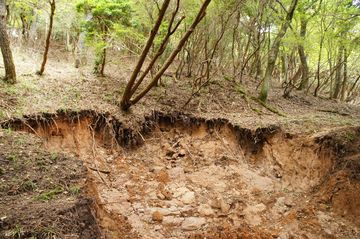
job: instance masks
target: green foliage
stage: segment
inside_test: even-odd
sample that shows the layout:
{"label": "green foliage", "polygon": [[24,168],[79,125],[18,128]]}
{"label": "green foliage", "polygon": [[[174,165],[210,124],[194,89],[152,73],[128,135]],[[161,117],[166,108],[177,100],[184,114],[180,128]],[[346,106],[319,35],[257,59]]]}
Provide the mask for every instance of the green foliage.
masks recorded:
{"label": "green foliage", "polygon": [[51,200],[56,197],[56,195],[60,194],[64,191],[63,190],[61,187],[57,187],[55,188],[50,190],[46,192],[44,192],[39,195],[35,197],[35,200],[41,201],[45,202]]}
{"label": "green foliage", "polygon": [[89,38],[97,40],[103,40],[104,36],[110,34],[114,29],[116,24],[120,24],[124,26],[130,26],[131,16],[132,12],[131,7],[128,0],[101,0],[97,1],[93,0],[81,0],[76,6],[77,11],[84,14],[88,18],[83,24],[83,28],[87,33]]}
{"label": "green foliage", "polygon": [[87,18],[82,25],[83,29],[87,34],[87,40],[90,45],[94,46],[96,55],[97,57],[95,61],[95,73],[99,73],[100,64],[104,64],[105,54],[105,49],[108,48],[111,43],[109,40],[116,29],[119,29],[119,26],[128,27],[131,25],[131,20],[132,10],[130,5],[129,0],[82,0],[77,3],[76,8],[79,13],[83,13]]}

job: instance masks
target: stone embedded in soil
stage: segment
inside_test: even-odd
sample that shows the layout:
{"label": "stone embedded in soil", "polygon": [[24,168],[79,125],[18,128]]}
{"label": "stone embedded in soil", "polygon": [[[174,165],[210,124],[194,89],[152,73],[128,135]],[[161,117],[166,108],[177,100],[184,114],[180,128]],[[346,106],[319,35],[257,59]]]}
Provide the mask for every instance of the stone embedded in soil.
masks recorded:
{"label": "stone embedded in soil", "polygon": [[259,204],[251,206],[248,206],[244,211],[245,218],[250,225],[255,226],[260,225],[262,221],[261,216],[258,214],[266,210],[267,206],[262,203]]}
{"label": "stone embedded in soil", "polygon": [[223,200],[222,199],[220,203],[221,211],[222,213],[227,214],[230,210],[231,206]]}
{"label": "stone embedded in soil", "polygon": [[181,224],[184,220],[184,218],[171,216],[166,216],[165,218],[164,216],[163,222],[162,220],[163,225],[168,226],[180,226]]}
{"label": "stone embedded in soil", "polygon": [[194,202],[195,200],[195,193],[191,191],[187,192],[180,198],[180,201],[184,203],[185,204],[190,204]]}
{"label": "stone embedded in soil", "polygon": [[198,213],[202,216],[213,216],[214,214],[214,212],[212,208],[207,204],[201,204],[198,209]]}
{"label": "stone embedded in soil", "polygon": [[188,231],[197,230],[201,228],[205,223],[206,225],[206,220],[205,218],[197,217],[187,217],[183,222],[181,226],[182,229]]}
{"label": "stone embedded in soil", "polygon": [[180,151],[179,149],[178,157],[185,157],[186,155],[186,150],[182,149]]}
{"label": "stone embedded in soil", "polygon": [[173,196],[176,198],[177,198],[183,195],[188,192],[190,192],[190,190],[186,187],[179,187],[181,188],[176,188],[175,187]]}
{"label": "stone embedded in soil", "polygon": [[157,192],[156,194],[157,198],[161,200],[165,200],[165,196],[160,192]]}
{"label": "stone embedded in soil", "polygon": [[221,209],[221,203],[220,199],[216,198],[211,200],[210,199],[209,203],[212,208],[217,209]]}
{"label": "stone embedded in soil", "polygon": [[167,148],[166,151],[166,156],[171,157],[176,153],[172,148]]}
{"label": "stone embedded in soil", "polygon": [[152,217],[153,221],[162,222],[164,217],[162,213],[158,211],[154,211],[156,212],[153,212]]}

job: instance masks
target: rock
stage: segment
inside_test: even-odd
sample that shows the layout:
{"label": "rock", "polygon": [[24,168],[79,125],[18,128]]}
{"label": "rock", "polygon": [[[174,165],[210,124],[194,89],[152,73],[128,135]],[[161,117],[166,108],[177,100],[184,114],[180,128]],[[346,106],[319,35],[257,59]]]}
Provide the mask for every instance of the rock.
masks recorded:
{"label": "rock", "polygon": [[266,210],[266,205],[265,205],[262,203],[261,203],[253,206],[248,206],[244,211],[245,218],[248,222],[250,225],[255,226],[260,225],[262,221],[261,216],[258,214],[263,211]]}
{"label": "rock", "polygon": [[178,188],[174,190],[174,197],[177,198],[183,195],[188,192],[190,192],[190,190],[186,187],[182,187]]}
{"label": "rock", "polygon": [[225,214],[227,214],[230,210],[231,206],[223,200],[221,200],[220,204],[221,212]]}
{"label": "rock", "polygon": [[176,215],[180,215],[180,210],[176,207],[173,206],[169,208],[154,207],[156,208],[150,208],[148,212],[150,212],[150,214],[154,214],[155,212],[159,212],[164,216]]}
{"label": "rock", "polygon": [[167,148],[166,151],[166,156],[171,157],[175,154],[175,151],[171,148]]}
{"label": "rock", "polygon": [[205,218],[195,217],[187,217],[182,223],[181,227],[182,229],[187,231],[196,230],[200,229],[206,222]]}
{"label": "rock", "polygon": [[195,193],[191,191],[188,191],[190,192],[186,192],[181,198],[181,199],[179,200],[185,204],[190,204],[194,202],[195,200]]}
{"label": "rock", "polygon": [[291,199],[287,198],[285,198],[284,203],[284,205],[288,207],[291,207],[295,206],[295,205]]}
{"label": "rock", "polygon": [[263,203],[259,203],[261,204],[258,204],[253,207],[255,212],[260,212],[265,211],[267,207]]}
{"label": "rock", "polygon": [[184,220],[184,218],[171,216],[166,216],[168,217],[164,217],[163,221],[163,225],[170,226],[180,226],[181,224]]}
{"label": "rock", "polygon": [[175,168],[170,169],[168,173],[169,173],[170,179],[175,180],[183,180],[181,179],[185,180],[185,173],[183,168],[179,167]]}
{"label": "rock", "polygon": [[186,155],[186,151],[187,150],[181,149],[178,154],[178,157],[185,157]]}
{"label": "rock", "polygon": [[221,209],[221,201],[217,198],[212,200],[209,202],[209,203],[212,208],[217,209]]}
{"label": "rock", "polygon": [[172,193],[166,188],[164,184],[163,185],[162,183],[158,185],[158,189],[157,196],[159,199],[166,200],[171,200],[172,198]]}
{"label": "rock", "polygon": [[153,212],[152,216],[152,220],[154,221],[161,222],[163,221],[163,217],[164,218],[162,213],[158,211],[154,211],[156,212]]}
{"label": "rock", "polygon": [[161,191],[161,193],[165,198],[165,200],[171,200],[172,198],[172,194],[169,190],[165,189]]}
{"label": "rock", "polygon": [[210,216],[214,215],[214,212],[212,208],[207,204],[201,204],[198,209],[199,214],[202,216]]}
{"label": "rock", "polygon": [[163,200],[165,199],[165,197],[161,192],[157,192],[156,195],[158,199]]}

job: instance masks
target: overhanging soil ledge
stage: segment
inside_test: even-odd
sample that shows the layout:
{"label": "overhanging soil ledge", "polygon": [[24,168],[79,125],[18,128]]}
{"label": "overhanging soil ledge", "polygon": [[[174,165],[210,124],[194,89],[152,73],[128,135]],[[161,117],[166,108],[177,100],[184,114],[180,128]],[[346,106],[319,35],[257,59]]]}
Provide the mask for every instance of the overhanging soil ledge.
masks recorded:
{"label": "overhanging soil ledge", "polygon": [[92,111],[60,111],[56,114],[40,114],[4,122],[1,127],[32,133],[43,139],[45,147],[48,151],[75,154],[87,168],[86,187],[88,196],[94,200],[94,212],[103,237],[108,238],[359,238],[360,204],[358,198],[360,191],[360,127],[344,128],[314,135],[292,135],[275,126],[251,130],[232,124],[227,119],[210,119],[198,118],[178,112],[169,114],[155,111],[135,126],[127,126],[109,114]]}

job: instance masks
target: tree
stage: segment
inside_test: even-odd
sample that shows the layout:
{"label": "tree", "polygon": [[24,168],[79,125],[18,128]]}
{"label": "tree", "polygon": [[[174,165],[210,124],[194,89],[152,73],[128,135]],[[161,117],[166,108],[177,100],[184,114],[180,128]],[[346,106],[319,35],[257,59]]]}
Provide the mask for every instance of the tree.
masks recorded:
{"label": "tree", "polygon": [[12,54],[10,46],[10,44],[7,33],[6,20],[7,13],[5,0],[0,0],[0,43],[1,51],[3,56],[3,60],[5,68],[5,76],[3,79],[4,81],[12,84],[16,83],[16,72]]}
{"label": "tree", "polygon": [[298,1],[299,0],[292,0],[291,4],[287,12],[286,18],[273,42],[269,53],[268,58],[267,66],[264,79],[263,80],[261,90],[259,96],[259,100],[263,101],[261,102],[266,102],[267,100],[270,83],[275,66],[279,50],[280,44],[282,39],[285,35],[288,28],[289,27],[293,17]]}
{"label": "tree", "polygon": [[50,40],[53,27],[53,23],[56,6],[56,0],[48,0],[48,2],[50,6],[50,21],[46,39],[45,44],[45,50],[43,56],[43,60],[40,69],[37,73],[39,75],[43,75],[45,68],[48,56],[48,54],[50,46]]}
{"label": "tree", "polygon": [[84,24],[84,30],[87,34],[87,40],[95,45],[96,61],[95,59],[94,73],[101,76],[104,76],[104,71],[106,63],[106,58],[107,50],[110,44],[109,39],[112,32],[120,25],[127,27],[130,27],[131,23],[130,24],[132,10],[128,0],[83,0],[77,4],[77,11],[82,13],[89,19]]}
{"label": "tree", "polygon": [[[137,83],[135,83],[138,75],[149,52],[151,46],[155,38],[161,24],[163,20],[170,1],[169,0],[165,0],[159,12],[158,18],[151,32],[147,42],[144,48],[137,64],[124,91],[123,96],[121,102],[121,109],[125,111],[129,109],[133,105],[140,101],[158,82],[161,77],[173,62],[186,43],[189,38],[194,31],[197,26],[205,16],[207,8],[211,2],[211,0],[205,0],[202,5],[191,25],[184,35],[183,35],[175,48],[171,53],[162,66],[152,79],[151,79],[149,84],[136,96],[132,100],[131,98],[136,92],[137,88],[143,81],[145,77],[141,77]],[[180,25],[176,23],[173,29],[172,27],[177,10],[174,10],[173,17],[169,25],[168,31],[168,35],[171,35],[177,28]],[[161,56],[163,49],[162,45],[166,45],[167,39],[165,38],[158,51]],[[179,1],[177,1],[177,5],[176,9],[178,9]]]}
{"label": "tree", "polygon": [[[303,90],[308,88],[309,84],[309,75],[310,73],[307,56],[305,52],[305,46],[304,48],[306,37],[307,31],[307,27],[310,20],[317,15],[321,7],[322,1],[323,0],[319,0],[319,3],[318,7],[315,11],[314,8],[315,4],[318,0],[313,0],[309,2],[302,2],[300,3],[298,8],[298,12],[300,16],[300,42],[298,45],[298,51],[302,69],[302,77],[298,90]],[[313,10],[313,12],[310,16],[306,13],[311,10]]]}

